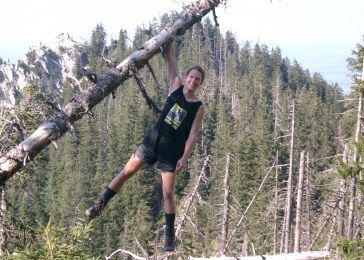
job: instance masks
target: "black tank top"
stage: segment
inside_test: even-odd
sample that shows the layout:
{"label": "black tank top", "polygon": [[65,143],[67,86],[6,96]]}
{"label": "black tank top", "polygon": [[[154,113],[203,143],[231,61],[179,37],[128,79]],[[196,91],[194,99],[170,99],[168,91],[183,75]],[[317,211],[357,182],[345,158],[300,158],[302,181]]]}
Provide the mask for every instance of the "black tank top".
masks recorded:
{"label": "black tank top", "polygon": [[183,93],[183,84],[182,86],[169,95],[166,101],[165,105],[156,125],[156,130],[157,128],[159,134],[164,136],[173,142],[177,142],[184,146],[186,141],[187,140],[194,120],[197,112],[202,103],[201,101],[193,102],[187,101]]}

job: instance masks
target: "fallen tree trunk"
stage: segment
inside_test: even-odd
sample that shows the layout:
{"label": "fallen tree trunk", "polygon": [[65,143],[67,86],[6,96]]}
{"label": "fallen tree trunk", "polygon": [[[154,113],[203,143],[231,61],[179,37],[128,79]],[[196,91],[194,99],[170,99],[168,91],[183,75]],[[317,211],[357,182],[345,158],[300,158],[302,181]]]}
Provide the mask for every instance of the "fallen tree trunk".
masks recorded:
{"label": "fallen tree trunk", "polygon": [[87,114],[91,114],[91,109],[103,100],[107,96],[112,93],[125,81],[139,70],[154,56],[159,53],[162,46],[170,41],[177,36],[183,35],[185,31],[200,20],[207,14],[220,4],[226,2],[226,0],[201,0],[193,4],[186,6],[178,19],[169,24],[158,34],[146,42],[141,49],[134,52],[115,68],[100,76],[93,86],[78,95],[73,99],[60,111],[50,118],[45,121],[33,134],[18,145],[9,150],[4,156],[0,158],[0,183],[4,183],[7,180],[15,173],[24,167],[27,161],[31,160],[48,145],[62,136],[69,130],[72,131],[72,124]]}
{"label": "fallen tree trunk", "polygon": [[270,260],[283,260],[281,259],[290,260],[294,260],[315,259],[326,259],[330,256],[330,252],[326,251],[309,251],[307,252],[296,253],[292,253],[273,255],[260,255],[256,256],[240,257],[224,257],[226,256],[209,258],[200,257],[197,258],[189,256],[189,260],[231,260],[235,259],[240,260],[263,260],[261,259]]}

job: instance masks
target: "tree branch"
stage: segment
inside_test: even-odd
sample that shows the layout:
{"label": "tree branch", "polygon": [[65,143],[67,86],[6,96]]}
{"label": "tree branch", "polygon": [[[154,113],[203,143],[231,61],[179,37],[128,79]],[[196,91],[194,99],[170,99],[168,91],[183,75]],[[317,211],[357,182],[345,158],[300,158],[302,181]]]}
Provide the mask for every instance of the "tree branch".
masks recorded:
{"label": "tree branch", "polygon": [[119,253],[123,253],[131,256],[135,259],[141,260],[145,260],[147,258],[140,257],[136,255],[129,251],[121,249],[119,249],[115,251],[109,256],[106,256],[105,259],[107,260],[112,258],[115,254]]}
{"label": "tree branch", "polygon": [[197,193],[197,190],[199,186],[201,180],[205,174],[206,168],[208,164],[210,156],[207,156],[204,161],[204,163],[199,175],[196,179],[195,184],[190,193],[185,204],[184,208],[184,212],[181,214],[182,216],[178,223],[175,233],[176,237],[181,237],[182,232],[182,228],[184,224],[188,214],[194,198]]}

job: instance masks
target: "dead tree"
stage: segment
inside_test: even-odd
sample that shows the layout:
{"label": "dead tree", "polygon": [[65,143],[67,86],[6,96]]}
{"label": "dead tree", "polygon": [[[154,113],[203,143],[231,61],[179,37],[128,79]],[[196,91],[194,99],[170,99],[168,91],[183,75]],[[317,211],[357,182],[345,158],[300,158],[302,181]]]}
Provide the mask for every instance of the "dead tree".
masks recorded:
{"label": "dead tree", "polygon": [[300,247],[301,237],[301,228],[302,208],[303,188],[304,175],[305,157],[305,151],[302,151],[300,157],[299,179],[298,182],[297,200],[296,213],[296,223],[295,232],[294,249],[294,253],[299,252],[301,251]]}
{"label": "dead tree", "polygon": [[291,229],[292,218],[291,216],[292,210],[291,212],[292,202],[292,197],[293,175],[293,168],[294,146],[295,114],[295,101],[293,101],[292,106],[292,114],[291,131],[290,152],[289,174],[288,179],[287,186],[287,190],[285,220],[285,253],[290,253]]}
{"label": "dead tree", "polygon": [[[278,186],[278,178],[280,169],[281,168],[277,166],[275,169],[275,180],[274,203],[274,213],[273,240],[273,254],[276,254],[277,252],[277,246],[278,228]],[[279,154],[277,149],[276,154],[276,160],[278,163]]]}
{"label": "dead tree", "polygon": [[222,225],[221,242],[221,252],[223,249],[227,241],[228,223],[228,211],[229,203],[228,205],[229,189],[229,183],[230,165],[231,155],[232,154],[228,153],[226,159],[226,163],[224,181],[224,193],[223,212],[223,221]]}
{"label": "dead tree", "polygon": [[349,211],[347,229],[347,238],[348,240],[352,240],[353,238],[354,224],[355,212],[356,196],[357,176],[353,176],[351,180],[350,189],[350,194]]}
{"label": "dead tree", "polygon": [[208,155],[204,161],[204,162],[203,166],[199,175],[196,179],[195,184],[187,198],[186,202],[185,203],[184,210],[179,221],[175,232],[175,236],[181,238],[182,230],[182,228],[185,223],[187,218],[188,218],[188,214],[191,207],[194,199],[198,192],[197,192],[199,185],[201,181],[206,175],[206,169],[208,165],[209,160],[209,156]]}
{"label": "dead tree", "polygon": [[[341,178],[340,181],[340,194],[342,197],[342,198],[339,203],[338,216],[338,239],[342,238],[344,235],[344,218],[345,206],[345,202],[344,197],[345,199],[346,182],[344,178]],[[348,145],[345,145],[345,146],[343,154],[343,163],[347,164],[348,162]]]}
{"label": "dead tree", "polygon": [[281,93],[281,80],[280,75],[277,75],[276,78],[276,83],[274,88],[273,97],[273,105],[274,125],[274,137],[277,138],[278,136],[278,132],[280,124],[281,110],[282,110],[281,105],[281,98],[282,100]]}
{"label": "dead tree", "polygon": [[312,240],[310,245],[309,245],[307,250],[310,251],[318,240],[322,234],[326,226],[330,221],[330,220],[334,218],[334,215],[335,211],[339,204],[342,198],[343,194],[340,194],[337,200],[332,203],[332,205],[329,205],[332,210],[330,210],[324,219],[321,226],[319,227],[316,235],[314,239]]}
{"label": "dead tree", "polygon": [[221,4],[226,2],[226,0],[201,0],[186,6],[178,19],[170,23],[155,36],[149,40],[138,50],[134,52],[121,63],[104,74],[97,77],[97,80],[93,83],[91,87],[74,97],[66,106],[44,122],[32,135],[19,144],[8,151],[4,156],[0,158],[0,183],[5,181],[22,168],[48,145],[61,137],[68,131],[72,131],[73,123],[81,119],[85,115],[92,115],[92,109],[106,97],[111,94],[125,81],[131,77],[139,70],[144,67],[149,60],[161,51],[163,45],[171,41],[178,36],[183,35],[185,31],[201,20],[204,16]]}
{"label": "dead tree", "polygon": [[[337,213],[337,240],[339,241],[344,235],[344,222],[345,202],[345,197],[346,183],[345,179],[341,176],[340,183],[340,191],[339,191],[341,198],[338,208]],[[348,164],[348,146],[347,143],[344,147],[343,156],[343,162],[344,164]],[[337,255],[337,259],[341,259],[340,253],[339,251],[339,247],[337,247],[337,252],[336,250]]]}
{"label": "dead tree", "polygon": [[221,251],[221,255],[225,255],[228,246],[232,238],[240,225],[245,217],[248,211],[252,205],[255,201],[256,198],[263,186],[270,173],[275,166],[276,166],[277,160],[275,160],[263,179],[259,187],[254,195],[251,200],[249,204],[241,216],[238,222],[235,226],[229,237]]}
{"label": "dead tree", "polygon": [[[353,239],[354,227],[355,209],[356,207],[357,193],[356,188],[357,190],[357,176],[353,176],[350,189],[351,193],[349,207],[349,212],[347,230],[347,237],[348,241]],[[359,139],[361,132],[361,122],[362,114],[363,96],[363,92],[362,90],[363,86],[360,86],[357,114],[357,120],[355,136],[355,142],[353,158],[354,163],[358,164],[360,160],[357,145],[359,143]],[[363,59],[362,80],[363,81],[364,79],[364,61]]]}
{"label": "dead tree", "polygon": [[307,156],[306,157],[306,183],[305,187],[306,195],[306,220],[307,218],[306,227],[306,244],[310,244],[311,243],[312,231],[311,210],[312,208],[311,193],[311,179],[310,160],[309,154],[310,153],[306,152]]}

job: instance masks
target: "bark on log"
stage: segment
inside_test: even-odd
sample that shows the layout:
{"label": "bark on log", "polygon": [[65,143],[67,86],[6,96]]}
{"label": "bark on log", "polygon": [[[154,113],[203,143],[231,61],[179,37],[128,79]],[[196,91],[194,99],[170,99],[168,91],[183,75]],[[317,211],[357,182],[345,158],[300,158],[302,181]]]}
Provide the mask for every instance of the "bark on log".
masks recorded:
{"label": "bark on log", "polygon": [[141,49],[134,52],[115,68],[100,76],[93,86],[78,95],[64,107],[63,111],[59,112],[50,118],[41,126],[28,138],[15,147],[9,150],[4,156],[0,158],[0,183],[4,182],[23,167],[27,161],[32,159],[48,145],[63,136],[74,122],[80,119],[86,114],[90,113],[92,108],[102,101],[106,97],[114,91],[125,81],[144,66],[149,60],[159,52],[163,44],[167,43],[176,37],[184,34],[184,32],[202,19],[207,14],[216,7],[223,3],[227,0],[200,0],[193,4],[186,6],[178,19],[169,24],[158,34],[146,42]]}
{"label": "bark on log", "polygon": [[231,260],[235,259],[240,260],[260,260],[264,259],[269,260],[283,260],[281,259],[290,260],[294,260],[315,259],[329,259],[327,258],[331,256],[329,251],[307,251],[309,252],[293,253],[283,254],[273,255],[269,255],[267,254],[254,256],[240,257],[228,257],[224,256],[220,257],[214,257],[210,258],[206,257],[194,257],[190,256],[189,259],[190,260]]}

